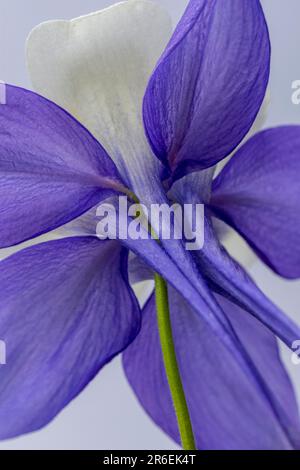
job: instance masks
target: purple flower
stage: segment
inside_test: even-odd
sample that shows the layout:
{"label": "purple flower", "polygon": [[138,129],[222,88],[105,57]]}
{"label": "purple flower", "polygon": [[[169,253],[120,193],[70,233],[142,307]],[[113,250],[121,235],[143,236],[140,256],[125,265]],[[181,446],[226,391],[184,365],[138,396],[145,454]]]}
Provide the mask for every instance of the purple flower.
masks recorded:
{"label": "purple flower", "polygon": [[[0,106],[0,143],[1,247],[12,246],[55,229],[76,219],[77,235],[28,247],[0,262],[0,334],[8,345],[7,365],[1,368],[0,397],[0,438],[6,438],[33,431],[47,424],[114,356],[124,350],[124,364],[127,377],[144,408],[163,430],[179,441],[177,426],[162,362],[152,295],[141,312],[128,280],[128,249],[137,256],[129,266],[133,281],[152,276],[151,269],[161,274],[170,284],[170,306],[178,359],[198,447],[202,449],[291,449],[300,447],[300,429],[297,406],[289,379],[279,359],[276,335],[290,347],[300,336],[299,328],[265,297],[242,268],[219,243],[216,217],[235,228],[273,269],[286,277],[299,277],[300,255],[297,244],[300,228],[297,216],[300,133],[300,127],[284,127],[258,133],[238,150],[214,181],[214,166],[232,152],[248,133],[263,102],[269,74],[270,46],[265,20],[258,0],[226,1],[192,0],[163,53],[169,34],[169,20],[159,7],[147,1],[134,0],[70,22],[49,22],[34,29],[28,41],[28,61],[35,89],[53,101],[19,88],[6,86],[6,104]],[[91,211],[99,202],[130,190],[145,204],[168,202],[169,195],[180,203],[205,203],[205,249],[193,254],[186,251],[181,241],[99,241],[80,216]],[[68,110],[94,134],[99,143],[81,124],[54,102]],[[157,67],[147,81],[161,52]]]}

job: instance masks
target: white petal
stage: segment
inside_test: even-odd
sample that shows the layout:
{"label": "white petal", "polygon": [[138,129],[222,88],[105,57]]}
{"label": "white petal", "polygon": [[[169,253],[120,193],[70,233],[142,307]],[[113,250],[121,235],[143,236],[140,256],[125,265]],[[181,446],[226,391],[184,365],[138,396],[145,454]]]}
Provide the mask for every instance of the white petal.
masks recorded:
{"label": "white petal", "polygon": [[157,4],[144,0],[129,0],[98,12],[69,21],[50,21],[37,26],[30,34],[27,44],[27,62],[34,89],[66,109],[87,127],[103,145],[116,163],[127,184],[138,193],[143,190],[142,182],[149,166],[153,166],[157,172],[160,165],[152,153],[145,136],[142,120],[142,101],[149,78],[171,34],[171,22],[167,13]]}

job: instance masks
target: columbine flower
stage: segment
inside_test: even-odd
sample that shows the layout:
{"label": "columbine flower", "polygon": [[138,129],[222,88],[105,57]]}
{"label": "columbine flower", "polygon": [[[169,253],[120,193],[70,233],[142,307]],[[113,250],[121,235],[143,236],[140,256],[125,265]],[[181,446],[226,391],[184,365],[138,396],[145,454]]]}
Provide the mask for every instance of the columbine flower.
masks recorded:
{"label": "columbine flower", "polygon": [[290,277],[298,276],[299,259],[297,213],[300,127],[278,128],[258,134],[240,148],[213,183],[213,167],[235,149],[250,129],[262,103],[269,75],[269,42],[267,29],[259,0],[228,1],[192,0],[164,52],[170,33],[168,18],[158,6],[144,0],[131,0],[101,12],[71,21],[48,22],[34,29],[28,41],[28,63],[35,89],[69,111],[93,133],[101,145],[71,116],[51,102],[28,91],[7,86],[7,105],[0,106],[1,158],[1,247],[14,245],[60,226],[78,217],[108,197],[130,191],[146,204],[165,202],[170,194],[180,202],[204,202],[206,206],[205,248],[197,254],[187,253],[179,240],[151,241],[100,241],[85,229],[81,235],[45,243],[25,249],[3,261],[0,266],[0,331],[9,346],[7,365],[1,369],[0,402],[0,436],[4,438],[35,430],[49,422],[94,376],[109,360],[132,343],[124,355],[125,372],[141,403],[156,422],[175,439],[179,440],[176,420],[163,366],[154,314],[154,296],[148,300],[141,317],[138,304],[128,282],[128,248],[137,255],[134,274],[137,280],[148,275],[144,262],[168,281],[172,322],[179,365],[198,448],[247,448],[290,449],[299,446],[299,426],[297,406],[289,380],[279,359],[275,334],[290,347],[300,330],[266,298],[244,271],[220,245],[213,218],[220,217],[240,232],[262,258],[280,273]]}

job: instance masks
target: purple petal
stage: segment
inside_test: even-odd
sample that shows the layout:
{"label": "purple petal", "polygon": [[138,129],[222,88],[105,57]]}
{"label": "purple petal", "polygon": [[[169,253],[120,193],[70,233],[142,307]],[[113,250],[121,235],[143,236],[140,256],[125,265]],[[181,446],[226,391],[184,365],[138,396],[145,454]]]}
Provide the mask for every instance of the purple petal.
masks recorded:
{"label": "purple petal", "polygon": [[127,281],[127,257],[116,241],[103,242],[90,238],[72,238],[49,242],[26,249],[1,262],[0,267],[1,294],[0,299],[0,334],[7,346],[7,364],[0,369],[0,438],[8,438],[35,430],[45,425],[85,387],[100,369],[134,339],[140,328],[140,315],[139,308]]}
{"label": "purple petal", "polygon": [[[122,242],[125,246],[144,261],[148,266],[165,278],[167,282],[180,292],[187,301],[204,320],[231,352],[235,358],[245,370],[248,370],[248,365],[240,351],[235,336],[233,334],[231,326],[212,294],[196,264],[190,252],[186,251],[181,240],[163,240],[158,244],[156,240],[148,239],[132,239],[129,237]],[[121,214],[121,218],[119,221],[124,227],[128,223],[128,219],[123,219]],[[142,229],[140,233],[148,233],[146,229]]]}
{"label": "purple petal", "polygon": [[[244,314],[239,308],[218,297],[239,338],[244,344],[255,371],[262,379],[264,390],[258,388],[251,376],[244,373],[233,360],[224,346],[201,319],[173,289],[170,293],[171,314],[176,350],[198,448],[203,449],[283,449],[300,448],[300,427],[296,402],[290,382],[280,361],[275,338],[253,318]],[[161,355],[155,313],[155,303],[153,295],[144,310],[141,333],[123,355],[123,361],[127,377],[141,404],[156,423],[176,441],[180,442],[174,413]]]}
{"label": "purple petal", "polygon": [[[202,249],[194,253],[194,257],[197,268],[203,275],[209,287],[214,291],[223,295],[254,316],[266,326],[290,348],[295,340],[300,339],[300,328],[292,321],[271,302],[255,284],[250,277],[241,266],[230,257],[217,238],[212,222],[209,210],[206,206],[204,220],[204,245]],[[193,191],[187,191],[186,177],[176,183],[176,198],[182,204],[187,202],[191,204],[195,204],[201,201],[201,196],[193,185]]]}
{"label": "purple petal", "polygon": [[[140,235],[147,239],[133,239],[129,237],[121,240],[124,245],[143,260],[153,271],[162,275],[173,287],[179,291],[186,300],[202,318],[206,322],[209,327],[229,350],[242,369],[243,368],[248,373],[249,367],[248,361],[245,359],[243,351],[233,331],[230,323],[212,294],[204,278],[206,274],[205,270],[202,271],[197,265],[197,259],[189,252],[185,248],[182,240],[161,240],[161,244],[154,240],[147,238],[148,233],[146,229],[141,227]],[[122,228],[126,227],[130,221],[124,213],[120,211],[118,221]],[[95,219],[95,215],[91,213],[88,218],[92,220],[92,233],[96,224],[93,220]],[[83,223],[83,230],[86,235],[88,227]],[[133,279],[136,280],[140,278],[133,273]],[[160,196],[156,193],[156,197]]]}
{"label": "purple petal", "polygon": [[269,75],[270,55],[270,47],[267,27],[259,0],[228,0],[224,1],[208,0],[191,0],[185,13],[177,28],[150,81],[144,98],[144,121],[147,134],[155,154],[162,161],[174,180],[193,170],[206,168],[218,162],[226,156],[239,144],[250,128],[263,100]]}
{"label": "purple petal", "polygon": [[300,219],[299,215],[300,199],[300,186],[299,182],[300,168],[300,126],[290,126],[266,130],[256,135],[241,148],[232,158],[214,182],[211,205],[215,214],[237,230],[245,238],[260,257],[277,273],[288,278],[300,278]]}
{"label": "purple petal", "polygon": [[[120,241],[140,259],[134,263],[138,266],[131,268],[131,275],[133,282],[140,280],[140,269],[144,262],[146,266],[143,269],[145,279],[149,274],[149,268],[160,274],[172,285],[181,292],[183,297],[189,302],[202,317],[204,315],[205,320],[233,353],[235,356],[237,352],[235,344],[235,339],[232,335],[231,328],[211,293],[196,265],[194,260],[190,253],[184,249],[183,241],[177,240],[163,240],[159,243],[150,237],[147,229],[142,226],[140,228],[140,234],[141,238],[133,239],[124,230],[133,220],[127,216],[127,211],[119,211],[118,198],[112,198],[109,204],[113,204],[118,217],[116,218],[110,213],[111,217],[110,221],[113,226],[113,233],[106,234],[106,236],[120,236],[119,231],[121,227],[124,234]],[[97,208],[94,208],[83,217],[70,223],[66,228],[78,236],[95,236],[95,228],[97,224]],[[244,360],[237,355],[237,359],[242,361]],[[159,202],[166,202],[163,197]],[[117,223],[117,228],[115,231],[115,223]],[[108,222],[108,233],[110,228]]]}
{"label": "purple petal", "polygon": [[6,85],[6,104],[0,105],[0,197],[1,201],[0,218],[0,246],[5,247],[15,244],[55,228],[80,215],[98,202],[114,193],[121,183],[115,166],[105,151],[86,129],[67,113],[53,103],[29,91]]}
{"label": "purple petal", "polygon": [[201,271],[205,273],[207,282],[214,291],[223,295],[235,303],[254,316],[266,326],[290,348],[291,348],[294,341],[300,338],[300,328],[282,312],[266,297],[240,265],[231,258],[223,247],[219,243],[214,233],[211,223],[207,217],[206,222],[206,241],[203,250],[198,253],[198,266]]}

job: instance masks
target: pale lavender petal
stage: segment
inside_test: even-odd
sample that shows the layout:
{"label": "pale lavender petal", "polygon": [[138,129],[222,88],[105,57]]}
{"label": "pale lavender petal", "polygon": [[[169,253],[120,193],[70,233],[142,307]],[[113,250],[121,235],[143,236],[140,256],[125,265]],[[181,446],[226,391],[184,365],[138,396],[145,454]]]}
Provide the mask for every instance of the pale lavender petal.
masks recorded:
{"label": "pale lavender petal", "polygon": [[[224,346],[201,319],[174,290],[170,289],[171,318],[177,355],[198,449],[285,449],[300,448],[300,425],[295,397],[289,380],[279,358],[276,341],[272,334],[253,318],[248,316],[237,307],[219,297],[217,299],[231,322],[239,339],[243,342],[254,371],[261,379],[261,388],[257,385],[252,376],[243,372],[233,360]],[[141,404],[153,420],[176,441],[180,442],[176,420],[162,361],[156,320],[154,295],[144,309],[141,332],[133,343],[123,354],[123,363],[127,377]]]}
{"label": "pale lavender petal", "polygon": [[214,174],[216,170],[216,167],[212,167],[205,170],[199,171],[194,172],[186,175],[179,180],[174,182],[169,191],[170,199],[175,201],[179,199],[182,193],[184,194],[184,203],[187,204],[190,200],[192,204],[195,199],[195,195],[197,195],[197,203],[208,204],[211,198],[212,185]]}
{"label": "pale lavender petal", "polygon": [[114,193],[121,183],[115,166],[103,148],[86,129],[66,112],[51,102],[32,92],[5,84],[6,92],[6,103],[0,106],[0,197],[1,201],[0,216],[0,246],[5,247],[16,244],[57,227],[80,215],[98,202]]}
{"label": "pale lavender petal", "polygon": [[7,346],[7,364],[0,367],[0,438],[8,438],[33,431],[45,425],[83,389],[105,364],[126,347],[135,338],[140,326],[140,310],[127,281],[127,255],[115,241],[101,241],[91,238],[72,238],[49,242],[25,249],[0,263],[0,333]]}
{"label": "pale lavender petal", "polygon": [[237,152],[214,181],[211,205],[215,214],[237,230],[244,237],[259,256],[277,273],[288,278],[300,278],[300,186],[299,182],[300,170],[300,126],[288,126],[266,130],[256,135]]}
{"label": "pale lavender petal", "polygon": [[176,29],[150,80],[144,99],[144,121],[147,135],[155,154],[166,166],[166,175],[176,179],[191,171],[209,167],[226,157],[241,141],[250,128],[258,112],[264,97],[269,75],[270,55],[270,45],[267,27],[259,0],[228,0],[224,1],[208,0],[191,0],[183,17]]}

